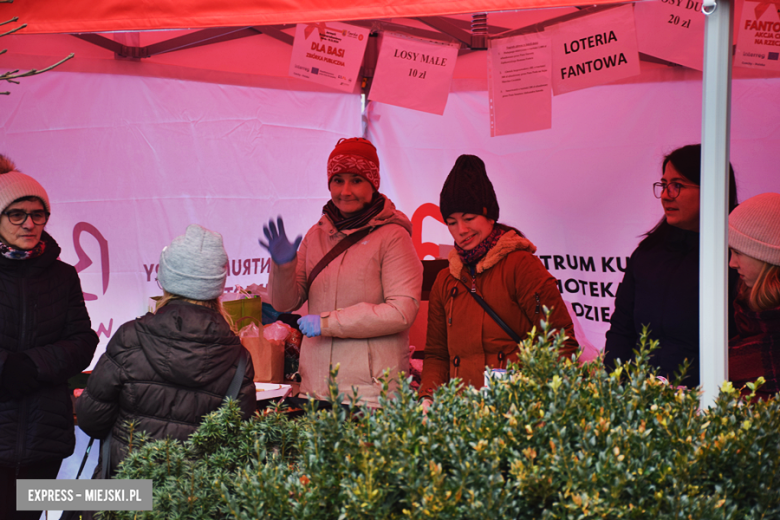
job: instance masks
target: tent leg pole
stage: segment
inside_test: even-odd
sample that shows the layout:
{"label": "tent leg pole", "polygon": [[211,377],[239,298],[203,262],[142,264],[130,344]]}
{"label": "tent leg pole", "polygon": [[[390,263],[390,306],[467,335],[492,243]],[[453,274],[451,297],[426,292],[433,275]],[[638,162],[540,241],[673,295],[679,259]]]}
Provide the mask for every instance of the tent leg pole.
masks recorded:
{"label": "tent leg pole", "polygon": [[728,277],[727,223],[728,215],[730,120],[733,24],[733,0],[717,0],[717,8],[706,17],[703,77],[701,205],[700,214],[700,346],[700,372],[702,389],[701,408],[707,408],[713,404],[718,395],[721,384],[728,379],[728,321],[727,317]]}

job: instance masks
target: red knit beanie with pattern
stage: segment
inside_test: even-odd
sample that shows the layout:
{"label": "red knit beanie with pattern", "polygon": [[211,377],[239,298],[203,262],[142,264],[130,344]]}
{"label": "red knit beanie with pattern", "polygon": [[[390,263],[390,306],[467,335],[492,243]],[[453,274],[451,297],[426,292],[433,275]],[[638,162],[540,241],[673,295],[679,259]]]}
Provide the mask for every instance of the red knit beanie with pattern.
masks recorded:
{"label": "red knit beanie with pattern", "polygon": [[378,191],[380,185],[379,162],[376,149],[370,141],[362,138],[341,138],[328,158],[327,173],[329,186],[333,175],[340,173],[350,173],[358,175],[367,180]]}

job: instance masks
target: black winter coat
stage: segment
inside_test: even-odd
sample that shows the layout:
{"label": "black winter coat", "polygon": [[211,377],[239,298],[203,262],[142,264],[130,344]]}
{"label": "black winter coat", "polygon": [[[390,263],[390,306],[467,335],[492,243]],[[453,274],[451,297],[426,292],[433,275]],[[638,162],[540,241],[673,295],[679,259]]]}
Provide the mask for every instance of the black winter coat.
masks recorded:
{"label": "black winter coat", "polygon": [[[245,350],[220,313],[205,307],[179,300],[173,300],[155,314],[149,313],[142,317],[122,325],[113,336],[90,376],[86,389],[76,403],[79,426],[92,437],[104,438],[111,433],[111,475],[126,455],[129,435],[127,423],[133,420],[136,434],[144,430],[153,439],[173,438],[184,441],[199,427],[203,416],[220,408],[239,363],[239,354]],[[245,418],[249,418],[257,408],[253,366],[247,352],[248,361],[238,399]]]}
{"label": "black winter coat", "polygon": [[99,339],[91,327],[78,275],[73,267],[58,260],[61,249],[51,236],[44,232],[41,239],[46,243],[44,253],[36,258],[25,260],[12,260],[0,256],[0,375],[8,352],[23,352],[31,358],[37,367],[40,387],[29,395],[17,400],[0,395],[0,467],[17,467],[64,458],[72,454],[75,444],[72,403],[67,384],[68,379],[84,370],[92,359]]}
{"label": "black winter coat", "polygon": [[[651,339],[659,341],[659,348],[652,354],[651,363],[659,368],[658,374],[670,380],[686,358],[691,364],[682,383],[690,388],[699,386],[699,233],[668,226],[658,237],[648,237],[632,254],[616,297],[610,330],[606,333],[605,356],[604,362],[608,369],[612,369],[617,358],[625,362],[634,358],[633,351],[637,346],[643,325],[649,325]],[[733,316],[731,304],[737,279],[735,271],[729,270],[729,317]]]}

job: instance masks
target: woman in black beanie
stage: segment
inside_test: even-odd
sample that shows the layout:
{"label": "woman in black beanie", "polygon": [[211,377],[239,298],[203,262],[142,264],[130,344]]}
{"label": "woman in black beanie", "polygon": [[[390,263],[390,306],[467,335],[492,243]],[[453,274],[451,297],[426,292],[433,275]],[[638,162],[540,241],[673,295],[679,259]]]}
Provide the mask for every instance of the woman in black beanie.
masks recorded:
{"label": "woman in black beanie", "polygon": [[514,334],[522,339],[544,318],[543,307],[551,309],[549,323],[568,337],[560,353],[561,358],[569,358],[578,350],[572,323],[554,279],[534,254],[536,247],[517,230],[499,223],[499,207],[494,190],[481,159],[472,155],[460,155],[444,184],[440,197],[440,211],[456,244],[449,256],[449,267],[440,272],[431,290],[424,366],[419,393],[427,407],[436,388],[457,376],[466,384],[479,388],[483,386],[485,366],[504,369],[507,361],[517,361],[517,342],[480,304],[469,291],[479,295]]}

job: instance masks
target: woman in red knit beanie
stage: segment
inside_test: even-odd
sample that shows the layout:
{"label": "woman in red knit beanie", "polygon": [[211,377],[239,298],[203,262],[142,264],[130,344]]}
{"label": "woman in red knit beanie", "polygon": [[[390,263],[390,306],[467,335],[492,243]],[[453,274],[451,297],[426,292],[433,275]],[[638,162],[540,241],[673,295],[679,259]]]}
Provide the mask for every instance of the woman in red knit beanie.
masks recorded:
{"label": "woman in red knit beanie", "polygon": [[287,312],[299,309],[307,300],[309,314],[299,320],[300,329],[305,335],[300,356],[301,393],[323,399],[328,398],[328,381],[330,368],[339,366],[338,381],[341,394],[351,395],[354,388],[368,406],[377,406],[382,387],[380,379],[387,370],[391,378],[390,389],[396,388],[399,372],[409,372],[408,330],[414,321],[419,307],[422,279],[422,266],[411,241],[411,222],[386,196],[379,193],[380,171],[376,148],[365,138],[340,139],[327,160],[327,178],[331,199],[323,208],[323,215],[304,237],[291,243],[287,238],[281,217],[263,227],[267,242],[260,242],[271,253],[272,265],[269,283],[272,304],[277,311]]}

